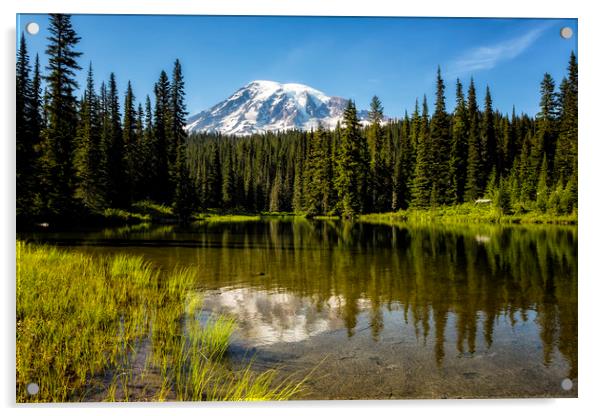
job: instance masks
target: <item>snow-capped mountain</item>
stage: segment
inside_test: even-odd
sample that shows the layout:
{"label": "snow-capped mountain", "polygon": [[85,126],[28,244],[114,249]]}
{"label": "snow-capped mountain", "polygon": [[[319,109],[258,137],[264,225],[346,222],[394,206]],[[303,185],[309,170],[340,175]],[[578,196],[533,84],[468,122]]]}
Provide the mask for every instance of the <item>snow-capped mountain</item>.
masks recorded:
{"label": "snow-capped mountain", "polygon": [[[298,129],[308,130],[317,127],[320,122],[325,129],[332,129],[341,118],[347,103],[346,99],[339,97],[331,97],[315,89],[305,85],[293,83],[280,83],[272,81],[254,81],[237,91],[227,99],[202,112],[190,117],[186,129],[190,132],[218,132],[231,135],[246,135],[271,131]],[[358,117],[362,120],[367,119],[367,111],[358,111]]]}

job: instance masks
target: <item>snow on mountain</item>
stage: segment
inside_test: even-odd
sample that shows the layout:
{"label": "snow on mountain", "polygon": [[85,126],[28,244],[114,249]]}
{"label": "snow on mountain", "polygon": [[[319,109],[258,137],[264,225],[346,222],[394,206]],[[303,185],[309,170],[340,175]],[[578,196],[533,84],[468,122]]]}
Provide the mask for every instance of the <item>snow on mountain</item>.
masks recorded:
{"label": "snow on mountain", "polygon": [[[217,132],[230,135],[246,135],[271,131],[297,129],[308,130],[317,127],[320,122],[327,129],[333,129],[342,116],[348,100],[338,97],[331,97],[315,89],[305,85],[293,83],[280,83],[272,81],[254,81],[237,91],[227,99],[202,112],[192,116],[188,119],[186,129],[190,132]],[[358,116],[362,121],[367,119],[367,111],[358,111]]]}

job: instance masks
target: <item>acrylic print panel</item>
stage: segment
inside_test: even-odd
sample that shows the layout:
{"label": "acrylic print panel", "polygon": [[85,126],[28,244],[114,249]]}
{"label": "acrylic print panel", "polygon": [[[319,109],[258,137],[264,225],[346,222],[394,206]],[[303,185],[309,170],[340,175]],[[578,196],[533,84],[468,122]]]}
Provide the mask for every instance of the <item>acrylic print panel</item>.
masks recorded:
{"label": "acrylic print panel", "polygon": [[153,401],[577,397],[577,19],[508,19],[108,15],[28,15],[17,16],[17,305],[16,402]]}

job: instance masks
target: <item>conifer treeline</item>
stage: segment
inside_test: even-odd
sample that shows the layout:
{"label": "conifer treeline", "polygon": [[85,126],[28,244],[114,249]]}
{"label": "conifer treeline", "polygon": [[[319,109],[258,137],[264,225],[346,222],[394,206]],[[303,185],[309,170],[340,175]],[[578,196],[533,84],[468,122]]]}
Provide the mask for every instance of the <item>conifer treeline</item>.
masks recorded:
{"label": "conifer treeline", "polygon": [[[128,83],[121,109],[115,74],[111,73],[107,83],[103,82],[97,92],[91,63],[88,69],[86,85],[81,100],[75,96],[78,85],[75,79],[76,71],[81,69],[76,59],[82,54],[75,49],[80,39],[73,28],[70,15],[54,14],[50,16],[48,44],[46,51],[48,62],[45,75],[41,75],[39,60],[36,56],[32,77],[26,42],[23,34],[20,40],[17,57],[17,216],[24,221],[50,218],[59,220],[102,213],[107,207],[128,208],[134,201],[150,199],[160,203],[173,204],[177,214],[187,219],[197,202],[185,162],[185,125],[184,84],[180,62],[176,59],[170,79],[165,71],[161,72],[154,89],[154,109],[150,97],[137,104],[132,85]],[[45,80],[46,89],[41,91],[42,79]]]}
{"label": "conifer treeline", "polygon": [[293,131],[261,134],[244,137],[230,137],[213,134],[194,134],[187,138],[185,126],[184,84],[180,62],[176,59],[171,76],[162,70],[154,87],[154,96],[137,103],[131,83],[126,88],[122,109],[114,73],[97,90],[91,63],[81,99],[76,98],[79,51],[75,49],[80,39],[72,27],[70,15],[50,14],[47,73],[42,73],[37,55],[32,67],[23,35],[17,53],[17,216],[23,220],[58,219],[101,212],[110,207],[127,209],[134,201],[149,200],[173,206],[180,219],[187,219],[195,210],[213,208],[253,211],[296,211],[311,215],[338,214],[349,217],[359,213],[392,211],[412,207],[423,208],[489,199],[507,213],[535,210],[557,214],[570,213],[577,207],[577,66],[575,54],[570,57],[567,77],[563,79],[558,92],[550,75],[545,73],[541,86],[540,112],[533,118],[524,115],[504,115],[494,110],[491,93],[487,87],[482,105],[477,102],[477,92],[471,79],[466,96],[462,83],[456,81],[454,110],[447,112],[444,82],[438,70],[434,112],[430,116],[426,97],[401,119],[384,122],[383,107],[377,96],[372,99],[367,127],[360,124],[354,102],[349,101],[342,121],[332,132],[320,128],[310,132]]}
{"label": "conifer treeline", "polygon": [[477,103],[477,92],[472,79],[465,96],[463,84],[457,79],[455,90],[455,107],[450,114],[446,109],[445,86],[439,70],[436,82],[437,88],[434,112],[430,116],[426,96],[417,104],[411,116],[407,114],[401,119],[383,123],[383,107],[378,97],[373,97],[369,114],[370,124],[362,128],[354,103],[349,101],[341,124],[330,132],[320,128],[311,132],[296,131],[253,135],[249,137],[226,137],[214,134],[192,134],[188,141],[188,156],[192,177],[199,192],[201,208],[238,208],[251,211],[294,211],[310,214],[340,214],[347,217],[360,213],[472,203],[479,199],[490,200],[506,213],[536,210],[558,214],[570,214],[577,206],[577,64],[575,55],[571,54],[566,77],[557,92],[550,74],[545,74],[541,86],[540,112],[533,118],[513,112],[510,117],[494,110],[491,92],[487,87],[483,104]]}

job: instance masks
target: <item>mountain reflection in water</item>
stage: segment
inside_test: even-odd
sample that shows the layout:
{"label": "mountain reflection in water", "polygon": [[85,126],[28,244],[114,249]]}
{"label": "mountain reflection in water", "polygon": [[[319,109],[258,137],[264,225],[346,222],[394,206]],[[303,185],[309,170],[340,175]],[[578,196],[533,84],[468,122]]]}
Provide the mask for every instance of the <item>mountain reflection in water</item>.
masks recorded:
{"label": "mountain reflection in water", "polygon": [[[334,221],[313,221],[296,219],[212,224],[200,224],[187,230],[165,225],[159,228],[143,226],[84,233],[47,233],[27,236],[98,253],[127,252],[144,256],[162,267],[191,266],[198,270],[198,286],[205,294],[205,309],[212,312],[226,312],[235,316],[240,324],[235,339],[244,346],[269,349],[291,346],[329,352],[351,348],[370,350],[392,368],[397,365],[393,353],[393,345],[404,345],[404,354],[429,354],[436,368],[461,368],[466,357],[533,372],[534,377],[577,377],[577,227],[554,226],[446,225],[427,226],[383,225]],[[359,340],[368,335],[371,345]]]}

